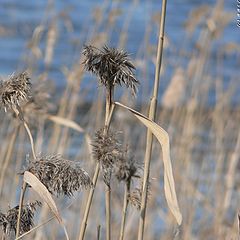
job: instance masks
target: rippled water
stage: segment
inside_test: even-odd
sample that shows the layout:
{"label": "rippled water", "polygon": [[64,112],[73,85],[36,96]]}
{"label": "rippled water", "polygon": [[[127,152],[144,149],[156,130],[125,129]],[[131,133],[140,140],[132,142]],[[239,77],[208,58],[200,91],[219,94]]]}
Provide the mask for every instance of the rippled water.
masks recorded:
{"label": "rippled water", "polygon": [[[63,66],[71,66],[74,62],[78,60],[81,47],[86,41],[86,36],[84,33],[93,25],[92,16],[93,10],[97,7],[102,7],[105,3],[106,9],[106,13],[116,8],[120,9],[119,17],[117,19],[115,27],[109,34],[109,42],[111,46],[117,46],[123,25],[127,17],[131,15],[128,31],[128,36],[125,48],[132,53],[134,57],[141,56],[138,47],[142,45],[144,53],[144,47],[143,43],[145,32],[153,15],[160,12],[160,1],[155,0],[149,1],[145,0],[137,1],[135,5],[130,1],[108,1],[94,0],[88,1],[78,0],[52,1],[53,4],[48,5],[48,1],[8,0],[0,0],[0,30],[3,29],[0,33],[0,75],[4,76],[24,67],[24,63],[23,58],[26,52],[28,42],[32,35],[35,28],[42,23],[49,21],[49,16],[65,11],[67,15],[72,23],[73,31],[71,32],[67,31],[64,20],[58,20],[58,39],[54,53],[54,59],[50,69],[50,75],[55,81],[58,87],[64,85],[64,77],[61,71]],[[185,1],[175,0],[177,1],[168,1],[166,25],[166,34],[173,48],[185,48],[190,54],[194,46],[194,39],[198,39],[198,33],[189,41],[184,41],[186,34],[183,26],[190,11],[202,4],[202,1],[183,0]],[[224,43],[233,42],[239,42],[240,38],[240,30],[236,25],[236,5],[231,1],[225,1],[225,9],[233,13],[233,18],[231,22],[225,30],[221,38],[215,41],[209,63],[212,67],[212,75],[217,74],[215,69],[218,50],[222,47]],[[235,56],[226,56],[222,73],[226,86],[230,82],[238,83],[237,75],[239,63],[239,59]],[[165,88],[172,73],[173,67],[168,67],[167,72],[161,86],[161,91]],[[154,30],[150,36],[150,40],[153,44],[157,44],[157,24],[151,26]],[[173,62],[176,57],[173,50],[171,48],[164,53],[169,62]],[[150,64],[149,67],[150,71],[148,77],[152,80],[154,73],[154,66]],[[37,67],[40,71],[44,69],[44,63],[39,59]],[[46,38],[43,38],[39,47],[43,49],[46,42]],[[207,4],[214,5],[215,1],[209,0]],[[103,23],[100,27],[103,31],[106,27]],[[238,102],[240,97],[236,95],[235,102]],[[49,14],[45,13],[47,9]]]}

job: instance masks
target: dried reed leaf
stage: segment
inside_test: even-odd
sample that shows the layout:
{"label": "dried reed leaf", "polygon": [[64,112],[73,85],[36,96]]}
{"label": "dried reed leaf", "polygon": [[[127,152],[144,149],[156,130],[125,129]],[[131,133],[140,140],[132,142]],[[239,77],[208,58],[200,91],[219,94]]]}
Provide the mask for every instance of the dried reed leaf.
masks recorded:
{"label": "dried reed leaf", "polygon": [[40,181],[35,175],[28,171],[25,171],[24,174],[24,181],[32,187],[40,196],[43,200],[45,202],[56,217],[61,226],[63,227],[66,238],[67,239],[69,239],[66,229],[66,228],[62,220],[61,216],[53,199],[50,193],[47,189]]}
{"label": "dried reed leaf", "polygon": [[40,181],[35,175],[28,171],[25,171],[24,174],[24,181],[32,187],[40,196],[49,207],[54,214],[57,218],[60,224],[62,223],[62,220],[60,214],[54,201],[50,193],[47,189]]}
{"label": "dried reed leaf", "polygon": [[168,133],[162,128],[154,122],[149,119],[145,116],[138,112],[120,103],[116,102],[114,103],[128,110],[132,113],[134,114],[134,116],[138,118],[138,120],[142,122],[146,127],[150,129],[154,136],[156,137],[160,144],[162,148],[163,157],[164,171],[164,187],[165,195],[169,208],[173,214],[176,219],[178,224],[181,225],[182,221],[182,217],[181,213],[179,209],[176,193],[174,180],[173,176],[172,167],[170,156],[170,146]]}
{"label": "dried reed leaf", "polygon": [[84,129],[79,125],[75,122],[71,120],[57,116],[52,115],[48,115],[47,117],[49,121],[50,120],[60,125],[71,128],[79,132],[83,133],[84,131]]}

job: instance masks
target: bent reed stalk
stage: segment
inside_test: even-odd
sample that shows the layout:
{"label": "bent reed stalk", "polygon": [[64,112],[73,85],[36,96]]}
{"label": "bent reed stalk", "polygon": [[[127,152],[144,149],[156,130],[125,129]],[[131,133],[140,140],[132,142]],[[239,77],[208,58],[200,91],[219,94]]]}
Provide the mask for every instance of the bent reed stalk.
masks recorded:
{"label": "bent reed stalk", "polygon": [[[150,120],[154,120],[155,119],[156,111],[158,100],[158,94],[160,75],[163,51],[164,32],[165,22],[166,10],[167,0],[163,0],[162,3],[161,18],[160,22],[159,37],[158,41],[157,58],[155,72],[155,77],[153,93],[150,103],[149,114],[148,116]],[[144,168],[144,173],[142,191],[141,205],[140,214],[139,225],[138,236],[138,240],[143,240],[144,238],[144,228],[146,215],[147,199],[147,190],[149,182],[150,169],[150,165],[152,149],[152,145],[153,137],[152,133],[148,128],[147,132],[146,149],[145,153]]]}

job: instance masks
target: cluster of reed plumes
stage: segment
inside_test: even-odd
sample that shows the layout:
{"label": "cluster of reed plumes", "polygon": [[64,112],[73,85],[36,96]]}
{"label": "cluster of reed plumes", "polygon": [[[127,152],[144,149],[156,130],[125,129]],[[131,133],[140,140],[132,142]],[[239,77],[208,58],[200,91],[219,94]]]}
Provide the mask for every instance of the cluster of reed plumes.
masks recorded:
{"label": "cluster of reed plumes", "polygon": [[[19,205],[15,207],[7,210],[5,214],[1,212],[0,213],[0,225],[5,235],[9,236],[13,233],[16,234],[17,218],[18,220]],[[41,202],[37,201],[29,203],[23,205],[21,215],[20,230],[20,234],[22,234],[30,230],[34,225],[33,219],[36,209],[41,206]]]}
{"label": "cluster of reed plumes", "polygon": [[137,177],[138,164],[135,160],[133,156],[129,156],[127,149],[123,147],[121,143],[117,138],[118,133],[114,133],[109,131],[108,133],[104,134],[104,129],[101,129],[96,132],[95,137],[92,144],[93,146],[93,153],[94,157],[100,164],[103,171],[103,176],[105,184],[109,185],[112,173],[114,174],[118,181],[122,181],[129,182],[131,181],[132,177]]}
{"label": "cluster of reed plumes", "polygon": [[[35,146],[31,131],[24,117],[24,113],[22,110],[23,106],[31,99],[31,89],[32,85],[28,74],[26,71],[24,72],[8,77],[10,78],[0,82],[0,106],[6,110],[8,109],[12,111],[23,125],[29,137],[32,151],[32,157],[22,175],[28,172],[35,176],[38,182],[38,187],[46,188],[49,193],[48,199],[46,201],[46,192],[42,192],[38,190],[33,181],[34,177],[29,180],[24,179],[23,181],[19,205],[7,211],[6,214],[1,213],[1,220],[0,224],[3,228],[4,238],[12,233],[16,234],[16,238],[28,231],[30,231],[33,226],[33,218],[36,207],[41,205],[41,201],[38,201],[24,205],[24,199],[26,190],[28,186],[32,186],[34,190],[38,192],[40,196],[49,206],[51,208],[51,201],[53,201],[50,194],[63,195],[70,197],[74,194],[73,193],[82,189],[87,189],[92,187],[92,182],[87,172],[81,167],[79,163],[64,159],[59,155],[36,156],[35,151]],[[60,219],[59,215],[55,216]],[[66,236],[68,238],[67,233]]]}
{"label": "cluster of reed plumes", "polygon": [[[239,163],[240,141],[239,127],[240,115],[239,105],[233,107],[231,102],[237,89],[230,79],[226,85],[225,78],[231,71],[229,62],[238,62],[239,54],[239,47],[237,43],[220,43],[221,34],[233,16],[225,11],[223,1],[219,0],[215,6],[204,5],[193,11],[185,25],[186,32],[179,46],[161,35],[159,39],[165,39],[163,60],[156,56],[156,30],[159,23],[159,14],[150,13],[144,37],[138,39],[141,44],[133,46],[127,45],[137,33],[129,31],[135,11],[141,1],[133,1],[130,8],[125,11],[118,10],[119,2],[106,1],[93,11],[93,18],[79,41],[75,26],[67,10],[58,14],[52,12],[54,7],[47,8],[46,17],[33,32],[20,66],[27,66],[23,72],[17,72],[0,80],[0,228],[0,239],[46,239],[110,239],[115,240],[150,239],[230,239],[237,240],[239,233]],[[135,116],[146,122],[162,124],[169,134],[172,165],[179,207],[183,217],[182,225],[178,227],[171,211],[167,207],[164,182],[170,182],[171,178],[166,178],[165,165],[156,139],[152,138],[151,131],[146,131]],[[61,65],[61,74],[67,82],[64,89],[53,91],[51,80],[59,80],[52,72],[58,71],[56,60],[61,63],[58,53],[62,35],[62,26],[69,41],[63,42],[67,50],[70,44],[75,54],[65,54],[69,66]],[[152,91],[153,64],[156,68],[156,75],[160,75],[161,101],[158,100],[159,94],[149,97]],[[109,48],[120,24],[122,19],[123,23],[118,43]],[[144,114],[140,116],[119,104],[130,106]],[[214,104],[206,105],[212,92],[216,92]],[[144,164],[150,155],[151,164]],[[164,136],[163,147],[169,138]],[[175,195],[169,190],[167,197]],[[148,107],[148,98],[151,103],[153,108]],[[168,79],[169,83],[164,91],[164,86]],[[157,66],[162,62],[161,72]]]}

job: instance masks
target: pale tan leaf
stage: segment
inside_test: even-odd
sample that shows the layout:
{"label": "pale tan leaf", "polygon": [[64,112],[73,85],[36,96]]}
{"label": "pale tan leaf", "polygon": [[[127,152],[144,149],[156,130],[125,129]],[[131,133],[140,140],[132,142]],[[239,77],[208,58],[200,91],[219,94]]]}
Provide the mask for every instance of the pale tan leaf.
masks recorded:
{"label": "pale tan leaf", "polygon": [[43,200],[45,202],[56,217],[59,222],[63,228],[66,236],[66,239],[69,239],[66,229],[63,223],[62,219],[55,203],[50,193],[47,189],[35,175],[28,171],[25,171],[24,174],[24,181],[32,187],[34,191],[36,191]]}
{"label": "pale tan leaf", "polygon": [[47,189],[35,175],[28,171],[25,171],[24,174],[24,181],[30,185],[40,196],[43,200],[49,207],[51,210],[55,215],[60,223],[62,222],[62,220],[57,208],[57,207],[51,195]]}
{"label": "pale tan leaf", "polygon": [[71,128],[79,132],[84,132],[84,129],[79,125],[75,122],[71,120],[57,116],[52,115],[48,115],[47,118],[52,121],[60,125]]}
{"label": "pale tan leaf", "polygon": [[173,214],[176,219],[178,224],[181,225],[182,221],[182,216],[180,211],[179,208],[176,194],[174,178],[173,177],[172,167],[170,155],[170,145],[168,133],[162,128],[157,124],[149,119],[145,116],[138,112],[120,103],[116,102],[114,103],[128,110],[134,114],[134,116],[138,118],[146,127],[150,129],[154,136],[156,137],[160,144],[162,148],[163,159],[164,169],[164,187],[165,195],[169,208]]}

